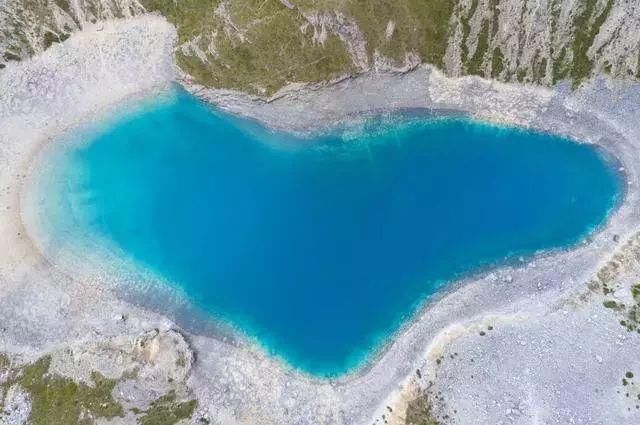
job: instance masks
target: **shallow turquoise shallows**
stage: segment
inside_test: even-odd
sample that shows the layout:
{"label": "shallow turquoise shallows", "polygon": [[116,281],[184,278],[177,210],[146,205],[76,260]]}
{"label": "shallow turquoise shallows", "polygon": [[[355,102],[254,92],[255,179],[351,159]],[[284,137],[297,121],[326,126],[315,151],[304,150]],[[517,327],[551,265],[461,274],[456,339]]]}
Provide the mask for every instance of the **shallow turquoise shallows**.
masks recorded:
{"label": "shallow turquoise shallows", "polygon": [[180,91],[119,118],[95,131],[78,133],[70,138],[90,138],[63,148],[47,175],[47,197],[56,200],[41,205],[54,233],[58,227],[81,229],[58,237],[77,238],[79,233],[98,234],[142,267],[181,287],[193,306],[212,320],[230,323],[293,366],[315,375],[338,375],[365,363],[433,292],[454,279],[548,249],[563,248],[575,244],[601,225],[620,197],[621,186],[615,167],[595,149],[550,135],[486,125],[463,118],[437,119],[415,113],[380,116],[340,127],[309,139],[298,139],[216,111]]}

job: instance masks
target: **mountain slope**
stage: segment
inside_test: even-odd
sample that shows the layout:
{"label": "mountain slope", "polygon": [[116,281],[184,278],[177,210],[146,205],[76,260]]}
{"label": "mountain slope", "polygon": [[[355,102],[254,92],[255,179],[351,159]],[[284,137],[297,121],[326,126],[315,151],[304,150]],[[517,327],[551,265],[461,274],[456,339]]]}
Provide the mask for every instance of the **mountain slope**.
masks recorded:
{"label": "mountain slope", "polygon": [[566,78],[577,84],[596,73],[606,73],[619,78],[640,78],[640,0],[380,0],[375,2],[361,0],[0,0],[0,67],[10,61],[28,57],[65,38],[88,22],[152,12],[160,13],[177,27],[179,36],[176,57],[177,64],[198,82],[211,87],[233,88],[267,96],[291,82],[318,82],[371,70],[405,70],[424,62],[435,65],[451,76],[478,75],[503,81],[515,81],[551,85]]}

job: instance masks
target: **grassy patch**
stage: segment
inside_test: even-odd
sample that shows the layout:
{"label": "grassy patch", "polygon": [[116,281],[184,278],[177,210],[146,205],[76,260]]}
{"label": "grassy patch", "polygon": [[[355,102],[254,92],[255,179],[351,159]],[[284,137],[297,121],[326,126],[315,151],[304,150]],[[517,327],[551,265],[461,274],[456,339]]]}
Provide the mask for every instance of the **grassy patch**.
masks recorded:
{"label": "grassy patch", "polygon": [[[605,299],[602,305],[606,308],[612,309],[619,313],[622,317],[619,322],[621,326],[625,327],[627,331],[640,333],[640,284],[632,286],[631,291],[634,301],[631,305],[626,305],[611,299]],[[606,296],[613,292],[605,281],[602,287],[603,294]]]}
{"label": "grassy patch", "polygon": [[69,34],[61,34],[59,35],[54,33],[50,31],[46,31],[44,35],[44,41],[43,41],[45,50],[47,48],[48,48],[55,43],[63,42],[65,40],[69,37]]}
{"label": "grassy patch", "polygon": [[486,19],[482,24],[477,43],[476,48],[472,57],[466,65],[467,67],[467,72],[472,75],[483,75],[481,67],[482,67],[484,61],[484,57],[489,45],[489,23]]}
{"label": "grassy patch", "polygon": [[95,423],[95,418],[106,418],[123,417],[123,407],[112,398],[112,391],[117,381],[106,378],[95,371],[92,375],[93,385],[79,384],[68,378],[48,374],[51,358],[46,355],[33,363],[20,367],[12,369],[6,357],[0,362],[5,366],[0,366],[5,372],[9,372],[9,378],[2,384],[5,389],[17,384],[28,393],[31,403],[31,410],[28,424],[37,425],[63,424],[68,425],[89,425]]}
{"label": "grassy patch", "polygon": [[615,309],[619,306],[618,305],[615,301],[611,300],[605,300],[603,303],[604,307],[607,308],[611,309]]}
{"label": "grassy patch", "polygon": [[178,42],[183,43],[204,32],[215,29],[216,25],[215,9],[219,6],[220,0],[182,0],[179,2],[172,0],[142,0],[141,3],[146,10],[159,12],[175,25],[178,31]]}
{"label": "grassy patch", "polygon": [[564,79],[568,76],[569,72],[569,68],[565,62],[566,55],[567,49],[563,47],[558,57],[554,61],[552,65],[552,81],[555,85],[555,83]]}
{"label": "grassy patch", "polygon": [[54,0],[55,4],[62,9],[65,13],[69,14],[73,13],[71,11],[71,7],[70,0]]}
{"label": "grassy patch", "polygon": [[[96,372],[91,373],[92,385],[76,382],[68,378],[55,375],[49,373],[51,357],[45,356],[32,363],[14,368],[7,356],[0,354],[0,375],[8,377],[0,385],[0,422],[1,424],[4,408],[4,396],[10,387],[18,385],[27,393],[31,404],[31,411],[28,421],[29,425],[94,425],[97,419],[108,419],[125,416],[122,405],[112,398],[112,393],[118,380],[107,378]],[[138,416],[137,422],[141,425],[173,425],[184,419],[190,419],[197,406],[197,400],[192,400],[181,402],[176,400],[176,395],[173,390],[152,402],[146,411],[135,407],[129,410]],[[120,379],[135,379],[135,373],[126,373]]]}
{"label": "grassy patch", "polygon": [[[381,0],[373,2],[368,0],[351,0],[344,2],[331,2],[325,5],[341,11],[354,19],[360,31],[364,34],[367,44],[367,51],[371,60],[375,51],[394,60],[399,64],[403,61],[407,53],[412,52],[420,55],[423,61],[442,67],[449,34],[449,21],[456,1],[450,0]],[[394,30],[391,36],[387,38],[386,30],[389,22],[393,22]],[[318,2],[308,2],[311,7],[317,7]]]}
{"label": "grassy patch", "polygon": [[409,402],[406,412],[406,425],[442,425],[435,417],[430,403],[427,394],[423,394]]}
{"label": "grassy patch", "polygon": [[463,32],[461,44],[461,53],[462,57],[461,59],[464,64],[467,60],[468,54],[468,50],[467,43],[471,28],[469,22],[472,16],[474,15],[478,5],[478,0],[472,0],[472,2],[469,11],[465,14],[461,15],[460,19],[462,27]]}
{"label": "grassy patch", "polygon": [[147,9],[159,11],[177,26],[180,44],[201,36],[201,48],[207,56],[205,61],[188,52],[178,51],[177,60],[179,66],[203,85],[236,89],[258,94],[271,94],[288,83],[297,82],[314,82],[328,80],[354,71],[353,64],[344,44],[336,34],[328,33],[322,44],[314,39],[311,27],[303,32],[301,28],[308,22],[298,9],[289,9],[277,0],[237,0],[226,3],[223,11],[216,12],[220,5],[219,0],[189,0],[177,3],[172,0],[146,0],[144,4]]}
{"label": "grassy patch", "polygon": [[604,9],[599,15],[594,16],[597,0],[586,0],[584,9],[581,13],[577,15],[574,21],[574,27],[575,31],[573,45],[572,43],[573,60],[570,71],[570,75],[575,86],[579,85],[583,79],[590,75],[594,66],[593,61],[588,57],[587,52],[610,12],[613,5],[613,0],[608,0]]}
{"label": "grassy patch", "polygon": [[[449,23],[455,0],[382,0],[374,2],[363,0],[325,0],[321,1],[301,0],[294,2],[297,8],[289,9],[277,0],[233,0],[223,3],[219,0],[142,0],[146,9],[160,12],[178,28],[179,43],[186,43],[200,37],[199,49],[206,53],[206,61],[186,50],[178,51],[177,60],[180,67],[203,85],[237,89],[268,96],[290,82],[318,82],[358,72],[344,42],[337,33],[337,24],[313,28],[305,16],[323,12],[335,20],[340,13],[349,21],[354,21],[366,39],[366,47],[370,63],[376,51],[401,65],[408,53],[416,53],[424,61],[442,67],[449,33]],[[388,25],[395,29],[387,36]],[[314,38],[314,34],[324,34],[319,38]]]}
{"label": "grassy patch", "polygon": [[197,401],[193,400],[182,402],[177,402],[174,390],[152,402],[150,407],[146,410],[145,414],[138,419],[138,424],[143,425],[173,425],[182,420],[191,418],[197,406]]}
{"label": "grassy patch", "polygon": [[492,58],[491,73],[491,78],[497,78],[502,72],[504,68],[504,57],[500,49],[496,47],[493,52]]}

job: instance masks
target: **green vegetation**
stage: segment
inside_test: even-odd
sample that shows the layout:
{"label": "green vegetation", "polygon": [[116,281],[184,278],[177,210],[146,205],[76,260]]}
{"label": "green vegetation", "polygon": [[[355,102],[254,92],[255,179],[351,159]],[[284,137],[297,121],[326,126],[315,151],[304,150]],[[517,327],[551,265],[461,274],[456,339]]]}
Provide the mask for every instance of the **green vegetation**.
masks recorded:
{"label": "green vegetation", "polygon": [[[12,385],[18,385],[28,393],[31,403],[31,410],[29,418],[29,425],[40,425],[57,424],[64,425],[87,425],[94,424],[96,418],[106,418],[123,417],[123,407],[112,398],[112,391],[117,381],[106,378],[95,371],[92,375],[93,385],[79,384],[68,378],[48,374],[51,359],[48,355],[31,364],[16,368],[12,368],[8,359],[0,355],[0,372],[8,374],[8,379],[1,384],[4,395]],[[5,400],[0,400],[0,407],[4,406]]]}
{"label": "green vegetation", "polygon": [[492,19],[492,26],[491,37],[493,38],[497,33],[499,29],[499,21],[500,11],[499,4],[499,0],[490,0],[490,7]]}
{"label": "green vegetation", "polygon": [[[178,33],[177,64],[198,83],[210,87],[235,89],[267,97],[291,82],[322,82],[370,69],[378,57],[395,66],[405,66],[409,55],[425,63],[433,64],[446,72],[461,69],[463,73],[509,81],[552,83],[568,78],[577,86],[594,72],[597,58],[607,53],[606,61],[598,60],[602,72],[614,73],[619,76],[640,78],[640,67],[626,61],[622,67],[620,54],[600,50],[587,54],[595,39],[616,4],[616,0],[579,0],[571,4],[570,28],[561,20],[566,1],[550,0],[547,7],[547,28],[539,28],[549,33],[548,45],[540,46],[533,59],[523,62],[522,57],[530,57],[525,50],[532,35],[527,21],[532,10],[524,3],[519,11],[509,9],[514,15],[513,37],[505,41],[503,33],[498,39],[500,15],[505,13],[504,0],[472,1],[463,3],[458,0],[139,0],[145,11],[160,13],[176,26]],[[11,0],[16,9],[5,15],[0,33],[0,69],[7,62],[23,59],[66,39],[81,23],[70,0]],[[124,16],[123,7],[131,7],[133,12],[142,13],[139,5],[129,6],[115,0],[86,0],[78,4],[85,18],[93,21],[111,16]],[[449,44],[456,42],[461,56],[445,64],[444,59]],[[58,20],[66,12],[76,24]],[[640,51],[626,53],[640,58]],[[509,47],[504,44],[517,42],[517,46]]]}
{"label": "green vegetation", "polygon": [[216,27],[215,22],[216,18],[214,13],[221,0],[181,0],[179,3],[171,0],[142,0],[141,2],[145,8],[150,11],[158,11],[177,27],[178,31],[178,43],[183,43],[201,34],[206,31],[214,30]]}
{"label": "green vegetation", "polygon": [[569,73],[569,69],[565,61],[567,49],[563,47],[561,51],[559,56],[555,59],[552,65],[552,80],[554,84],[559,81],[567,77]]}
{"label": "green vegetation", "polygon": [[537,72],[534,72],[534,81],[541,83],[544,79],[546,75],[547,63],[547,58],[543,58],[538,64],[537,68]]}
{"label": "green vegetation", "polygon": [[[108,419],[124,416],[124,408],[111,396],[118,380],[107,378],[97,372],[92,373],[92,384],[78,383],[69,378],[58,376],[50,373],[51,356],[45,356],[32,363],[14,367],[7,356],[0,354],[0,375],[5,377],[0,384],[0,423],[2,423],[6,400],[4,398],[11,387],[18,386],[27,393],[32,407],[28,421],[29,425],[94,425],[99,418]],[[197,406],[196,399],[183,402],[177,401],[173,390],[151,403],[147,411],[135,408],[129,410],[137,416],[139,425],[173,425],[184,419],[191,418]],[[124,373],[121,379],[134,379],[137,373]]]}
{"label": "green vegetation", "polygon": [[497,78],[502,72],[504,68],[503,60],[504,62],[504,57],[500,49],[496,47],[493,52],[492,58],[491,73],[491,78]]}
{"label": "green vegetation", "polygon": [[[353,64],[344,44],[336,34],[328,33],[324,40],[314,40],[313,28],[302,29],[307,22],[300,11],[289,9],[277,0],[243,0],[229,1],[220,11],[220,2],[216,0],[189,0],[178,3],[172,0],[145,0],[144,5],[151,10],[158,10],[177,26],[180,43],[193,43],[189,46],[178,50],[176,56],[179,66],[203,85],[236,89],[258,94],[272,94],[278,89],[291,82],[314,82],[328,80],[354,71]],[[195,48],[204,54],[204,60],[194,53]]]}
{"label": "green vegetation", "polygon": [[138,424],[143,425],[173,425],[182,420],[191,418],[197,406],[197,401],[193,400],[182,402],[176,402],[176,395],[174,390],[152,402],[150,407],[146,410],[145,415],[138,418]]}
{"label": "green vegetation", "polygon": [[468,37],[470,33],[471,29],[469,22],[470,18],[474,15],[478,5],[478,0],[472,0],[472,2],[469,11],[466,13],[460,10],[460,19],[462,27],[463,33],[461,45],[462,55],[462,61],[464,64],[467,60],[468,54],[468,49],[467,45]]}
{"label": "green vegetation", "polygon": [[575,35],[572,47],[573,57],[573,62],[569,73],[575,86],[579,85],[582,80],[591,74],[594,65],[592,60],[587,55],[587,51],[592,44],[602,25],[605,21],[610,12],[613,5],[613,0],[608,0],[604,9],[599,15],[594,16],[597,0],[586,0],[584,9],[574,20]]}
{"label": "green vegetation", "polygon": [[[449,34],[449,23],[455,0],[381,0],[373,2],[368,0],[328,1],[320,2],[307,0],[301,3],[306,9],[335,10],[341,12],[354,19],[359,29],[364,35],[367,45],[367,52],[371,63],[375,50],[399,64],[403,63],[406,54],[412,52],[418,54],[423,61],[442,67]],[[394,29],[388,38],[387,29],[391,21]],[[318,3],[324,3],[320,8]]]}
{"label": "green vegetation", "polygon": [[[634,301],[631,305],[626,305],[623,303],[610,299],[606,299],[603,303],[604,307],[607,308],[612,309],[619,313],[622,317],[620,324],[630,332],[634,331],[640,334],[640,284],[632,286],[631,291]],[[602,286],[602,291],[605,296],[613,293],[613,290],[611,290],[606,280]]]}
{"label": "green vegetation", "polygon": [[616,309],[618,305],[615,301],[611,300],[607,300],[603,302],[604,307],[607,308],[612,309]]}
{"label": "green vegetation", "polygon": [[485,20],[482,25],[481,30],[479,34],[476,48],[472,57],[467,64],[467,72],[472,75],[483,75],[481,67],[484,61],[484,57],[487,50],[489,46],[489,22]]}
{"label": "green vegetation", "polygon": [[44,47],[45,49],[49,47],[55,43],[57,43],[65,41],[65,40],[71,35],[67,33],[57,34],[47,31],[44,35]]}
{"label": "green vegetation", "polygon": [[62,9],[65,13],[70,14],[71,12],[71,7],[70,0],[54,0],[56,5]]}
{"label": "green vegetation", "polygon": [[[418,54],[424,61],[441,66],[447,45],[449,22],[453,7],[454,0],[384,0],[373,2],[362,0],[327,0],[321,1],[301,0],[294,2],[297,6],[291,10],[278,0],[185,0],[178,3],[172,0],[143,0],[143,5],[149,10],[158,11],[177,27],[179,42],[184,47],[177,50],[177,61],[181,68],[203,85],[244,90],[252,93],[269,95],[290,82],[318,82],[357,72],[357,65],[348,50],[348,45],[338,32],[338,14],[343,14],[348,22],[355,21],[358,30],[364,34],[368,61],[372,63],[376,51],[398,64],[404,63],[406,54],[412,52]],[[311,25],[310,16],[319,14],[325,17],[325,24]],[[394,29],[388,35],[387,28]]]}
{"label": "green vegetation", "polygon": [[422,394],[410,402],[409,403],[406,412],[406,425],[441,425],[439,421],[433,416],[432,408],[428,398],[427,394]]}

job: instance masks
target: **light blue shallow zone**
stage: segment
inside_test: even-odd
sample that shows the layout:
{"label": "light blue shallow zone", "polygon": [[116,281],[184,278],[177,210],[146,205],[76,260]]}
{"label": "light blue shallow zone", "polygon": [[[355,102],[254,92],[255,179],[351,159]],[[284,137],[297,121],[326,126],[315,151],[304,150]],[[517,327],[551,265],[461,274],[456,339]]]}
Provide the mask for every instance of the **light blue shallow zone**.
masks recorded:
{"label": "light blue shallow zone", "polygon": [[293,366],[318,376],[335,376],[363,364],[402,324],[426,298],[447,282],[491,265],[500,264],[547,249],[568,247],[602,224],[620,196],[621,187],[615,168],[593,148],[548,135],[486,125],[462,118],[442,119],[395,117],[369,119],[364,126],[339,129],[308,140],[271,132],[251,123],[216,112],[185,93],[179,91],[168,101],[149,104],[143,111],[120,118],[82,145],[66,149],[51,172],[50,196],[59,200],[45,205],[58,210],[41,212],[53,220],[50,231],[71,226],[100,233],[143,266],[182,286],[192,303],[212,318],[230,322]]}

